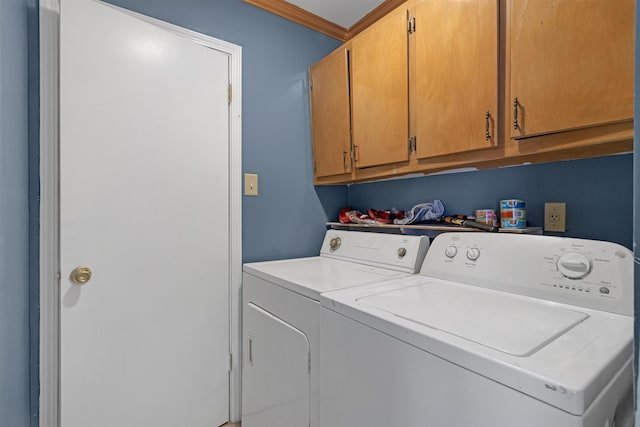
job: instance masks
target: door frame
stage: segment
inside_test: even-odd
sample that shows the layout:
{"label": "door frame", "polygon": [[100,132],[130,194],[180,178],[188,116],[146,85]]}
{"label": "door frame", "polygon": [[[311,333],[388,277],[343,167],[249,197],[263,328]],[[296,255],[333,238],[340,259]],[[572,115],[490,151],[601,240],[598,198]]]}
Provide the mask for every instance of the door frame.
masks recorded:
{"label": "door frame", "polygon": [[[60,423],[59,405],[60,401],[60,274],[59,151],[59,54],[60,0],[39,0],[40,107],[40,172],[39,286],[40,320],[39,343],[39,427],[58,427]],[[229,420],[233,422],[241,420],[241,333],[242,225],[241,101],[242,97],[241,82],[242,50],[240,46],[227,42],[115,6],[107,5],[142,20],[225,54],[229,57],[229,81],[232,87],[232,97],[229,114],[229,323],[230,376],[229,381]]]}

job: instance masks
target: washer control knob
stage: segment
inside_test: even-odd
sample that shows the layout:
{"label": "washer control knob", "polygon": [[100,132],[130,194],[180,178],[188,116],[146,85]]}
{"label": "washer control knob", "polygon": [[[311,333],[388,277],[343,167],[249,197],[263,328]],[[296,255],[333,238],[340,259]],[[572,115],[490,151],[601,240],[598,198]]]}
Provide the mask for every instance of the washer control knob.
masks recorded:
{"label": "washer control knob", "polygon": [[330,249],[333,251],[337,250],[340,246],[341,244],[341,240],[339,237],[335,237],[331,239],[329,245],[330,243]]}
{"label": "washer control knob", "polygon": [[445,250],[445,255],[449,258],[454,258],[457,254],[457,248],[454,246],[447,246]]}
{"label": "washer control knob", "polygon": [[558,271],[564,276],[570,279],[579,279],[583,278],[589,274],[592,266],[590,260],[585,255],[575,252],[569,252],[559,257],[557,264]]}
{"label": "washer control knob", "polygon": [[397,250],[398,257],[403,258],[407,253],[407,252],[406,248],[402,247]]}
{"label": "washer control knob", "polygon": [[472,247],[474,248],[468,248],[467,251],[466,255],[468,259],[472,261],[476,261],[480,256],[480,251],[478,248]]}

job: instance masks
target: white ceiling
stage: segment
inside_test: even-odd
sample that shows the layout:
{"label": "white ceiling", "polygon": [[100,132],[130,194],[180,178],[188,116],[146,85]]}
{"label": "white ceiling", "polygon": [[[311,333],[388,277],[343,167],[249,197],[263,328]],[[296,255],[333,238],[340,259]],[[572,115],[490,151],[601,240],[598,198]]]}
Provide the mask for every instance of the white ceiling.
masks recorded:
{"label": "white ceiling", "polygon": [[288,2],[330,21],[347,29],[357,22],[383,2],[385,0],[287,0]]}

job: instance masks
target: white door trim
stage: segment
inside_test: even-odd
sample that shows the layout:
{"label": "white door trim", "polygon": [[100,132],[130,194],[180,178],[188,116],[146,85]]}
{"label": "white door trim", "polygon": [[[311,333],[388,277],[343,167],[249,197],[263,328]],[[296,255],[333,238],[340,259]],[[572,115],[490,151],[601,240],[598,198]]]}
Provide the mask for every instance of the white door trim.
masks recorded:
{"label": "white door trim", "polygon": [[[59,427],[60,317],[60,292],[59,179],[59,34],[60,0],[39,0],[40,22],[40,251],[40,395],[39,399],[40,427]],[[242,215],[241,110],[242,91],[241,82],[242,50],[239,46],[114,6],[108,5],[131,15],[228,55],[230,66],[229,79],[233,89],[233,98],[230,105],[229,144],[229,228],[230,290],[229,294],[231,370],[230,377],[230,422],[240,421],[241,412],[241,341],[240,337],[242,261]]]}

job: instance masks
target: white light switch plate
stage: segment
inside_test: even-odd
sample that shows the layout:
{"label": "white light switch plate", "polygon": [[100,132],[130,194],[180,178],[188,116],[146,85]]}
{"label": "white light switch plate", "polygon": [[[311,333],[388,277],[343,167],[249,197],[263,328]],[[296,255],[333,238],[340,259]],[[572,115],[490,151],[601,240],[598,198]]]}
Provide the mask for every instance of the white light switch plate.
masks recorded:
{"label": "white light switch plate", "polygon": [[245,187],[244,194],[248,196],[258,196],[258,174],[244,174],[245,181]]}

